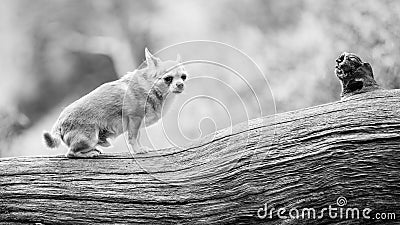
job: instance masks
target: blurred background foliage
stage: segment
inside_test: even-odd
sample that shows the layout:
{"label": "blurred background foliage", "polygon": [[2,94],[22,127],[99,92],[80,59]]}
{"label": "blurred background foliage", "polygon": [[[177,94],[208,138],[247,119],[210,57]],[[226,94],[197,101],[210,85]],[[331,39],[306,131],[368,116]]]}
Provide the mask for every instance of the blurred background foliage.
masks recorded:
{"label": "blurred background foliage", "polygon": [[[170,138],[184,144],[184,138],[193,139],[233,124],[273,113],[283,112],[339,100],[340,86],[333,72],[336,57],[343,51],[355,52],[372,65],[377,80],[384,88],[399,88],[400,48],[400,2],[385,0],[340,0],[336,1],[318,0],[281,1],[273,0],[218,0],[212,1],[190,0],[174,0],[170,1],[156,0],[3,0],[0,9],[0,80],[1,97],[0,102],[0,157],[24,155],[51,154],[62,154],[66,149],[48,150],[42,146],[41,132],[50,129],[63,107],[105,82],[117,79],[128,71],[132,71],[142,63],[146,46],[155,52],[167,46],[185,41],[199,39],[220,41],[236,47],[249,55],[260,68],[262,73],[248,60],[243,55],[219,45],[184,45],[158,54],[164,60],[180,52],[184,60],[199,59],[213,60],[229,65],[240,73],[250,85],[252,89],[227,71],[210,65],[187,65],[191,75],[185,95],[179,97],[181,105],[190,97],[201,94],[218,98],[224,105],[228,105],[231,118],[213,102],[200,100],[183,109],[179,115],[179,108],[164,118],[170,128],[165,130]],[[143,142],[156,142],[157,147],[168,147],[167,141],[160,141],[164,131],[158,124],[141,136]],[[120,138],[110,151],[125,151],[124,141]],[[219,82],[202,79],[202,75],[218,78]],[[261,105],[257,105],[254,94],[259,98]],[[209,117],[213,120],[201,120]]]}

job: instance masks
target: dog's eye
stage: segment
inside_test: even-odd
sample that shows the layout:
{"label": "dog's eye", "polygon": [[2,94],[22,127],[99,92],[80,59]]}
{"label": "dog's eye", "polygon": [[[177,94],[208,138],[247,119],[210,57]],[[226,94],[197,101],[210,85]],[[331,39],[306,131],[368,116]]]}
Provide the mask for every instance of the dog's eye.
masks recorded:
{"label": "dog's eye", "polygon": [[186,74],[182,74],[181,78],[182,80],[186,80],[187,76]]}
{"label": "dog's eye", "polygon": [[167,83],[171,83],[173,81],[173,77],[172,76],[168,76],[164,78],[165,82]]}

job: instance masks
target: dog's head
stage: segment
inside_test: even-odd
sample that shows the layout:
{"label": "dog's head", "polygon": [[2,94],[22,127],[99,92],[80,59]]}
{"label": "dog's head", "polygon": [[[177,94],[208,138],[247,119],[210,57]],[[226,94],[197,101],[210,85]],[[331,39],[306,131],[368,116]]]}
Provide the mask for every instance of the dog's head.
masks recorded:
{"label": "dog's head", "polygon": [[178,55],[176,60],[161,61],[160,59],[151,54],[146,47],[145,52],[147,68],[147,74],[153,77],[152,85],[164,94],[171,93],[177,94],[182,93],[185,87],[185,82],[188,76],[188,74],[184,67],[181,63],[181,59],[179,55]]}

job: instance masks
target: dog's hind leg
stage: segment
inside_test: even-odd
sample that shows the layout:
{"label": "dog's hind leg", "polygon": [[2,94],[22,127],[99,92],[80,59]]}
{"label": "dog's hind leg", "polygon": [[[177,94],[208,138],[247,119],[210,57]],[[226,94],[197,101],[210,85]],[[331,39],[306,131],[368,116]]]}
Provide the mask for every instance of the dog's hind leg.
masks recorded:
{"label": "dog's hind leg", "polygon": [[101,151],[95,148],[95,147],[98,142],[98,132],[95,131],[93,132],[71,131],[66,137],[69,149],[66,155],[69,158],[91,158],[99,156],[101,153]]}

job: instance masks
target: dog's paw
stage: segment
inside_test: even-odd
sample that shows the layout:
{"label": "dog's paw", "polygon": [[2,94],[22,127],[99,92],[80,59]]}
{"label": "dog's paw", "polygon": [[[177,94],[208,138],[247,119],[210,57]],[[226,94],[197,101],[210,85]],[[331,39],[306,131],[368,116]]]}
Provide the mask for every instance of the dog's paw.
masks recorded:
{"label": "dog's paw", "polygon": [[97,150],[95,150],[85,153],[85,158],[91,158],[98,157],[101,153],[100,151],[96,149]]}
{"label": "dog's paw", "polygon": [[135,153],[139,154],[143,154],[153,151],[153,149],[146,146],[142,146],[138,148],[138,149]]}
{"label": "dog's paw", "polygon": [[83,152],[75,152],[69,151],[66,155],[66,157],[71,158],[94,158],[99,156],[99,155],[103,153],[101,151],[97,149],[94,149],[87,152],[81,153]]}

